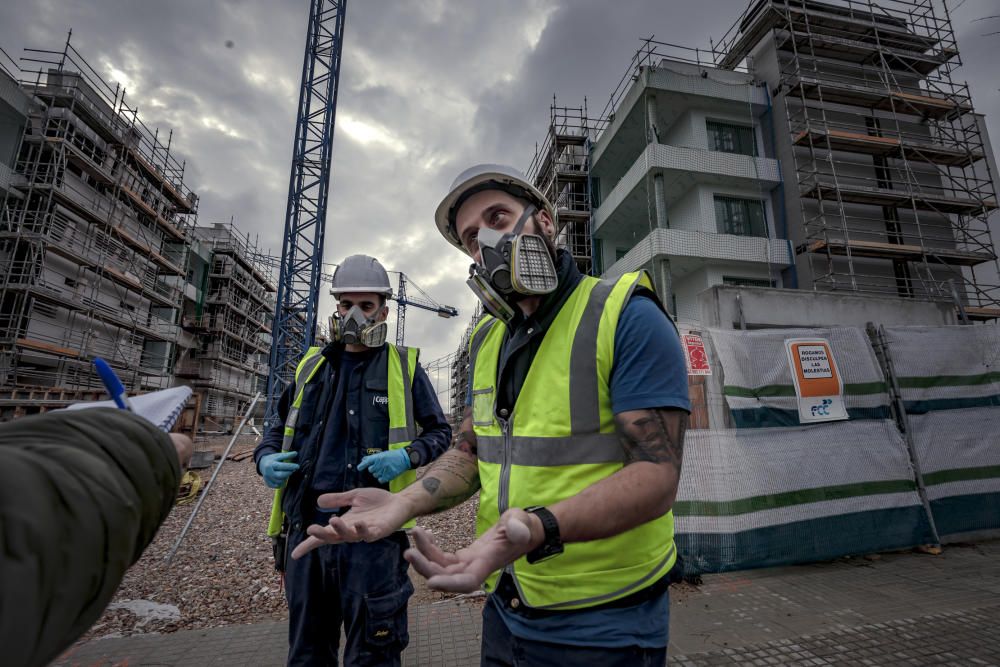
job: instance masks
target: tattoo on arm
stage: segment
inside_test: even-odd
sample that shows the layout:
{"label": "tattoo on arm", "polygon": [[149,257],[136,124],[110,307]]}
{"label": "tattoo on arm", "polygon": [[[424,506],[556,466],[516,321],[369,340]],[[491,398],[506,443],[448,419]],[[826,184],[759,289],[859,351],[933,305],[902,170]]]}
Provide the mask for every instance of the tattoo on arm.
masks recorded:
{"label": "tattoo on arm", "polygon": [[480,487],[477,459],[459,451],[450,451],[438,458],[426,471],[421,480],[422,487],[435,501],[435,512],[444,511],[460,504],[472,496]]}
{"label": "tattoo on arm", "polygon": [[625,452],[625,465],[643,461],[658,463],[666,463],[674,467],[680,474],[683,452],[683,442],[688,422],[688,415],[685,411],[677,409],[648,409],[627,412],[616,416],[619,437]]}

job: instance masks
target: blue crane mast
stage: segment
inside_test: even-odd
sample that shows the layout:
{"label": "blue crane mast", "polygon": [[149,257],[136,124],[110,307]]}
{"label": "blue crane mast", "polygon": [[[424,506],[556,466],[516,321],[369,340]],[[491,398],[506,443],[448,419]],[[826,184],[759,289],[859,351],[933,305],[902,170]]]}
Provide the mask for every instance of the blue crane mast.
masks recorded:
{"label": "blue crane mast", "polygon": [[270,427],[277,419],[277,406],[281,393],[293,379],[296,361],[313,342],[316,332],[316,322],[323,256],[325,227],[331,168],[332,147],[346,8],[347,0],[311,0],[290,175],[281,260],[277,293],[267,387],[266,424]]}

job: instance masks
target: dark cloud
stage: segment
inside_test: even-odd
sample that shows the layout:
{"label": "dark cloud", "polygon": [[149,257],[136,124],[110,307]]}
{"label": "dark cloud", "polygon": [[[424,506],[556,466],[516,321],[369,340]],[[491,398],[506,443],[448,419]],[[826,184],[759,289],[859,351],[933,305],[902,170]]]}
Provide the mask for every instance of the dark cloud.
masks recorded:
{"label": "dark cloud", "polygon": [[[424,347],[425,361],[453,351],[475,301],[464,284],[468,260],[441,240],[431,222],[434,208],[456,173],[473,162],[501,161],[527,168],[536,142],[544,139],[553,93],[561,105],[578,106],[586,96],[591,115],[597,115],[622,77],[642,37],[699,47],[724,34],[745,4],[736,0],[702,0],[698,3],[639,0],[617,3],[595,0],[477,2],[428,0],[421,2],[352,2],[347,16],[326,239],[326,262],[359,252],[379,255],[389,268],[403,271],[440,301],[460,307],[464,317],[450,321],[414,310],[407,319],[408,342]],[[122,75],[146,125],[174,130],[173,145],[178,157],[187,160],[186,183],[201,194],[200,223],[230,221],[276,253],[280,251],[308,2],[271,2],[267,0],[136,2],[129,0],[7,0],[0,4],[0,45],[16,58],[24,47],[60,49],[71,27],[74,45],[104,78]],[[978,110],[988,115],[992,137],[1000,137],[1000,96],[993,58],[1000,36],[983,37],[1000,26],[972,20],[996,13],[994,0],[955,0],[953,18],[966,66],[958,74],[970,80]],[[330,312],[331,297],[323,295],[321,311]]]}

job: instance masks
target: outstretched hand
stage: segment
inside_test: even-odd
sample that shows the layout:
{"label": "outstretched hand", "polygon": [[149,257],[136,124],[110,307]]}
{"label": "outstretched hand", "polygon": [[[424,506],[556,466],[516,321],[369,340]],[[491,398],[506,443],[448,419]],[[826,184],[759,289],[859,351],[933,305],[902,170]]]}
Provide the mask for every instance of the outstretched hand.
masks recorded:
{"label": "outstretched hand", "polygon": [[[516,560],[540,544],[544,538],[539,520],[520,509],[509,509],[502,515],[497,523],[468,547],[453,553],[443,551],[436,545],[432,536],[428,531],[418,527],[412,530],[416,547],[405,551],[405,557],[422,576],[426,577],[429,588],[445,592],[465,593],[477,590],[491,573]],[[536,532],[529,527],[538,522]]]}
{"label": "outstretched hand", "polygon": [[343,515],[331,517],[327,526],[313,525],[307,528],[308,537],[292,551],[292,558],[297,559],[321,545],[360,541],[371,542],[384,538],[404,525],[411,517],[410,505],[398,495],[378,488],[360,488],[348,492],[324,494],[319,497],[317,504],[323,509],[352,508]]}

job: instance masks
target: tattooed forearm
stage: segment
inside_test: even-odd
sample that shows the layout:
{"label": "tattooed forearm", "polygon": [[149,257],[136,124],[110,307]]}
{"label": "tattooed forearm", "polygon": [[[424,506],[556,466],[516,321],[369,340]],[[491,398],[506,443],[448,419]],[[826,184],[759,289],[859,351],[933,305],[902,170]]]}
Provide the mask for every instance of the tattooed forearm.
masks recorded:
{"label": "tattooed forearm", "polygon": [[437,512],[445,510],[460,504],[473,495],[480,487],[476,459],[463,452],[452,450],[439,457],[428,469],[420,481],[422,489],[430,495],[433,505],[430,511]]}
{"label": "tattooed forearm", "polygon": [[676,409],[650,409],[625,412],[615,416],[620,439],[624,449],[627,465],[641,461],[657,463],[667,463],[680,471],[683,452],[683,443],[688,421],[688,415],[685,411]]}

